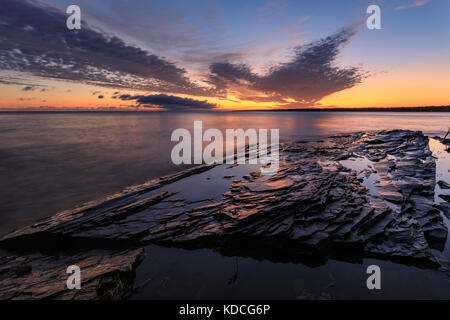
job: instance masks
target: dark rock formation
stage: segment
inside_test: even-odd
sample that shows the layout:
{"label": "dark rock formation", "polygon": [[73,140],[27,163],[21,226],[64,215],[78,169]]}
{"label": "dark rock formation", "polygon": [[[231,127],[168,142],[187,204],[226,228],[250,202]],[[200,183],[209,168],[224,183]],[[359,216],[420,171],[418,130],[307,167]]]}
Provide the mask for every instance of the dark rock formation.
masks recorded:
{"label": "dark rock formation", "polygon": [[441,189],[450,189],[450,184],[449,184],[446,182],[441,180],[437,182],[437,183]]}
{"label": "dark rock formation", "polygon": [[[121,299],[129,293],[130,285],[134,278],[134,269],[142,258],[143,249],[111,253],[89,251],[71,255],[59,256],[37,253],[18,256],[7,256],[0,258],[0,300],[11,299],[17,300],[30,299],[75,299],[79,300],[110,299]],[[82,271],[82,286],[80,290],[69,290],[66,285],[67,275],[66,270],[69,265],[78,265]],[[18,275],[11,271],[15,265],[25,264],[30,266],[30,272],[24,275]]]}
{"label": "dark rock formation", "polygon": [[[440,214],[441,208],[434,203],[435,163],[428,146],[428,139],[420,132],[394,130],[375,133],[360,133],[334,137],[315,143],[301,141],[283,144],[280,154],[280,168],[277,174],[263,177],[254,169],[243,173],[238,166],[201,166],[130,189],[102,201],[87,204],[74,210],[66,211],[4,237],[0,245],[13,250],[17,248],[32,248],[39,244],[46,247],[70,246],[80,248],[93,248],[97,246],[120,247],[124,245],[136,248],[150,243],[188,248],[211,248],[225,254],[320,265],[329,258],[352,260],[358,260],[367,255],[433,268],[442,266],[430,249],[443,249],[447,235],[447,229]],[[24,281],[25,286],[12,289],[10,276],[0,278],[0,291],[6,297],[22,296],[31,290],[35,297],[69,297],[70,293],[57,289],[55,293],[41,295],[34,293],[32,280]],[[32,256],[28,259],[33,263],[33,274],[41,262],[45,265],[49,255]],[[125,251],[123,260],[130,265],[137,260],[135,251]],[[42,276],[42,282],[50,292],[51,275]],[[108,251],[102,259],[121,259],[122,255],[114,256]],[[351,168],[351,162],[368,164],[363,168]],[[2,260],[0,267],[5,269],[10,260]],[[93,257],[86,252],[80,263]],[[85,295],[90,298],[98,297],[91,292]],[[368,178],[377,175],[376,183]],[[91,279],[102,279],[101,273]],[[62,258],[61,264],[67,263],[67,258]],[[18,257],[14,263],[19,264]]]}

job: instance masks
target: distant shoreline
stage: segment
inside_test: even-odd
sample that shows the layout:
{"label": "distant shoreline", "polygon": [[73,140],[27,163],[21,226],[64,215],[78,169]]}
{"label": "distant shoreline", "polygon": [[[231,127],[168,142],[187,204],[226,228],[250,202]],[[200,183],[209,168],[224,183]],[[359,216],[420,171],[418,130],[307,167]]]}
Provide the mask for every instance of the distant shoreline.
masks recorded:
{"label": "distant shoreline", "polygon": [[393,107],[383,108],[379,107],[367,108],[330,108],[318,109],[314,108],[298,109],[275,109],[267,110],[263,109],[253,110],[179,110],[175,111],[167,110],[14,110],[10,109],[4,110],[0,109],[0,113],[42,113],[46,114],[51,113],[151,113],[155,112],[159,113],[164,112],[164,113],[193,112],[207,112],[214,113],[243,112],[450,112],[450,106],[426,106],[424,107]]}
{"label": "distant shoreline", "polygon": [[[259,111],[259,112],[263,111],[286,112],[347,112],[450,112],[450,106],[428,106],[424,107],[394,107],[382,108],[378,107],[370,108],[332,108],[316,109],[312,108],[304,109],[288,109],[266,110],[248,110],[249,111]],[[247,110],[242,111],[235,111],[238,112],[246,112]]]}

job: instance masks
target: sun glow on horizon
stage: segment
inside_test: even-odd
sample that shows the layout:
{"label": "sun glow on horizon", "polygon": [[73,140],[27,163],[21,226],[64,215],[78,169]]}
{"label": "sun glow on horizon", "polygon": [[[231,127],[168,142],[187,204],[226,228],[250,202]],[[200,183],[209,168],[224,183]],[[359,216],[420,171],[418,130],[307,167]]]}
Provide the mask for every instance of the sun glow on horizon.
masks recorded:
{"label": "sun glow on horizon", "polygon": [[[17,11],[17,21],[9,17],[6,10],[0,13],[0,36],[2,44],[0,51],[0,110],[32,108],[36,110],[77,109],[122,110],[265,110],[315,108],[372,108],[438,106],[450,105],[450,43],[447,31],[449,25],[448,4],[428,0],[426,5],[397,7],[390,4],[383,5],[383,29],[370,30],[351,21],[362,21],[367,17],[364,5],[357,4],[328,2],[335,11],[332,19],[320,6],[298,2],[288,3],[273,17],[269,18],[258,6],[250,5],[245,7],[231,1],[218,7],[223,14],[221,27],[217,29],[210,25],[209,16],[197,10],[182,13],[166,4],[161,4],[161,12],[173,13],[174,21],[158,20],[158,35],[142,30],[152,30],[153,25],[145,21],[131,21],[125,25],[115,10],[104,10],[110,6],[83,6],[83,19],[88,19],[79,32],[56,28],[43,28],[42,24],[57,25],[66,19],[64,0],[46,0],[42,6],[33,1],[5,0],[5,7]],[[153,15],[153,4],[137,1],[128,7],[130,16]],[[242,15],[235,14],[237,8],[242,10]]]}

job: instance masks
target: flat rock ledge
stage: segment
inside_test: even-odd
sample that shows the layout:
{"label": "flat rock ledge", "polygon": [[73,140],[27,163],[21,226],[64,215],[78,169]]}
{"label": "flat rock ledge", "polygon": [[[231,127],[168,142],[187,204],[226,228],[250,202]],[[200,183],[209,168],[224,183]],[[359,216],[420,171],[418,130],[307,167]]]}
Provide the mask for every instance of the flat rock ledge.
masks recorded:
{"label": "flat rock ledge", "polygon": [[[0,258],[0,300],[31,300],[44,299],[67,300],[84,300],[121,299],[128,295],[134,279],[134,269],[143,257],[143,249],[111,253],[89,251],[72,255],[58,256],[38,253],[19,256],[5,256]],[[66,284],[69,274],[66,273],[67,267],[76,264],[82,271],[82,285],[80,290],[69,290]],[[26,274],[18,274],[18,266],[28,267]]]}
{"label": "flat rock ledge", "polygon": [[[224,165],[200,166],[129,189],[111,197],[63,212],[5,236],[0,242],[0,246],[7,249],[11,256],[0,259],[0,298],[32,298],[91,299],[124,297],[132,280],[134,269],[142,257],[142,247],[150,243],[191,249],[210,248],[223,254],[313,265],[323,264],[330,258],[358,262],[364,257],[374,257],[427,268],[444,268],[444,264],[433,254],[433,249],[443,250],[447,236],[447,229],[441,215],[449,206],[434,204],[435,163],[428,145],[428,139],[420,132],[395,130],[334,136],[319,142],[293,141],[282,144],[280,154],[280,168],[277,174],[263,177],[257,169],[239,176],[234,165],[227,167],[224,175]],[[90,276],[85,292],[64,291],[65,282],[59,281],[59,276],[68,277],[62,267],[75,263],[78,259]],[[228,182],[218,198],[202,196],[201,186],[212,178]],[[32,266],[32,273],[24,276],[12,275],[11,266],[20,264],[23,258]],[[54,254],[63,247],[73,248],[79,256],[60,256]],[[36,253],[35,247],[47,248],[48,253]],[[26,248],[31,252],[24,255],[17,252]],[[106,291],[104,282],[108,288],[123,288]],[[93,248],[104,248],[99,252],[93,252]]]}

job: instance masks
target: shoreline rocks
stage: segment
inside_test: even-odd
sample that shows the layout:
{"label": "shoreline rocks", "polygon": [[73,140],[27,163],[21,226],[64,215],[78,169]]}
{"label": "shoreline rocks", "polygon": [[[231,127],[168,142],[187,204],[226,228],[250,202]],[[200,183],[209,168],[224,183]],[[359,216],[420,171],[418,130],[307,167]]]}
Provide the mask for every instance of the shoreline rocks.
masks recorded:
{"label": "shoreline rocks", "polygon": [[[134,278],[134,270],[143,258],[143,249],[127,250],[120,252],[83,252],[70,255],[50,255],[39,253],[28,254],[19,256],[6,256],[0,258],[0,300],[32,300],[43,299],[70,300],[74,299],[81,300],[115,300],[125,298],[130,292]],[[66,286],[67,275],[66,270],[69,265],[78,265],[82,271],[82,285],[80,290],[69,290]],[[15,275],[11,269],[18,264],[25,264],[31,267],[27,274]]]}
{"label": "shoreline rocks", "polygon": [[[135,266],[139,261],[136,249],[127,249],[117,256],[111,255],[120,248],[140,248],[150,243],[191,249],[210,248],[223,254],[313,265],[323,264],[329,258],[359,262],[364,257],[375,257],[437,270],[442,264],[431,249],[443,250],[447,236],[447,230],[439,211],[449,206],[434,204],[435,163],[428,145],[428,140],[422,133],[405,130],[393,130],[373,133],[359,133],[334,136],[320,142],[292,141],[281,145],[279,171],[273,176],[261,176],[256,167],[228,166],[200,166],[132,188],[115,196],[66,211],[5,236],[0,242],[0,246],[14,252],[25,248],[32,251],[28,258],[32,265],[48,258],[51,254],[34,253],[32,248],[43,247],[56,251],[65,246],[85,253],[81,261],[93,259],[89,252],[96,248],[103,248],[103,259],[117,259],[128,265]],[[11,283],[9,277],[0,277],[0,293]],[[368,180],[375,173],[378,179],[371,187],[377,192],[370,192],[367,186]],[[359,163],[371,162],[367,167],[345,167],[359,159]],[[2,259],[0,263],[0,270],[5,269],[10,260]],[[20,284],[15,295],[23,297]],[[98,296],[91,292],[84,297],[93,298]],[[104,277],[102,273],[93,278],[100,279]],[[126,269],[131,274],[134,267]]]}

